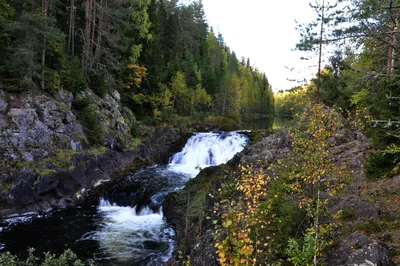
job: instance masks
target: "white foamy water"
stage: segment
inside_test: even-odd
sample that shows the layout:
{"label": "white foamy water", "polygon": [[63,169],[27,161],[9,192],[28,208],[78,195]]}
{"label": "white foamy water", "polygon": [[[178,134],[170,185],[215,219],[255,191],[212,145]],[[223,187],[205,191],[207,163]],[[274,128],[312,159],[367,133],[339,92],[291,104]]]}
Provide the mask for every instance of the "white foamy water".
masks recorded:
{"label": "white foamy water", "polygon": [[108,201],[101,198],[98,208],[103,217],[99,230],[86,234],[81,240],[94,240],[98,241],[101,250],[107,255],[106,259],[114,259],[120,262],[144,258],[151,254],[151,249],[158,248],[165,253],[164,258],[166,262],[173,250],[172,230],[165,229],[166,225],[163,217],[162,208],[159,212],[154,212],[149,208],[145,207],[141,211],[137,212],[136,208],[126,207],[122,207],[112,204]]}
{"label": "white foamy water", "polygon": [[201,169],[210,166],[218,165],[226,162],[232,158],[237,153],[243,150],[247,142],[246,136],[234,132],[226,133],[215,133],[211,132],[209,133],[197,133],[188,140],[182,151],[174,155],[168,167],[170,169],[176,172],[186,173],[193,177],[197,175]]}
{"label": "white foamy water", "polygon": [[[147,206],[138,211],[135,207],[123,207],[101,198],[97,209],[101,215],[100,225],[98,229],[85,235],[81,240],[97,240],[102,252],[101,257],[108,260],[117,261],[116,265],[164,265],[172,255],[174,233],[171,227],[167,225],[163,217],[162,208],[155,212]],[[246,137],[235,132],[229,133],[214,133],[197,133],[188,140],[182,151],[174,155],[165,171],[155,171],[149,167],[146,177],[161,183],[170,178],[184,178],[184,182],[180,186],[189,178],[197,175],[201,168],[225,163],[237,153],[242,151],[247,141]],[[152,204],[159,207],[165,195],[161,192],[151,197]],[[169,192],[177,187],[168,187]],[[166,179],[160,178],[161,176],[169,178]],[[157,180],[154,175],[159,175]],[[152,183],[147,181],[146,185]]]}

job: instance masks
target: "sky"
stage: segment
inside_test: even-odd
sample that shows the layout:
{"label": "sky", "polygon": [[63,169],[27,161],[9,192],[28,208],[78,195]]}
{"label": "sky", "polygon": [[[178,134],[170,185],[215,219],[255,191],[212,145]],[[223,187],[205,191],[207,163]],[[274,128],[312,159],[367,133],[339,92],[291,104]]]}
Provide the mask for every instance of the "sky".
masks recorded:
{"label": "sky", "polygon": [[213,28],[216,33],[220,32],[223,36],[226,44],[235,52],[239,60],[242,56],[250,58],[250,62],[261,71],[266,73],[269,81],[275,91],[289,89],[300,84],[286,79],[310,79],[316,72],[316,62],[312,60],[308,61],[299,59],[307,55],[298,51],[293,51],[300,38],[299,33],[295,30],[296,24],[296,20],[300,22],[310,22],[316,17],[309,5],[309,0],[288,0],[284,1],[270,0],[203,0],[207,21]]}

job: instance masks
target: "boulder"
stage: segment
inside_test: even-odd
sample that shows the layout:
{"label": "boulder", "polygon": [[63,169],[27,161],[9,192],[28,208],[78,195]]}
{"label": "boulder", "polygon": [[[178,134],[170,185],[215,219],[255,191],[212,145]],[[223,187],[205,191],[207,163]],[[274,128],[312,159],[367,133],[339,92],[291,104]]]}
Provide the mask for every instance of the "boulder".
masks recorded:
{"label": "boulder", "polygon": [[340,210],[350,211],[353,215],[352,220],[359,222],[369,220],[380,220],[380,213],[379,209],[374,206],[371,202],[356,195],[348,195],[341,199],[337,198],[331,200],[329,204],[329,209],[331,213],[336,213]]}
{"label": "boulder", "polygon": [[36,192],[38,196],[40,196],[55,190],[57,187],[59,183],[58,176],[55,174],[49,174],[51,175],[46,175],[41,177],[39,183],[36,188]]}
{"label": "boulder", "polygon": [[247,147],[242,152],[241,162],[245,164],[254,164],[260,161],[271,163],[277,158],[279,158],[290,150],[289,136],[285,133],[279,133],[277,134],[272,134],[268,136],[263,138],[261,141]]}
{"label": "boulder", "polygon": [[363,234],[358,232],[344,238],[340,241],[339,245],[332,249],[330,251],[327,258],[327,266],[370,266],[374,265],[385,266],[395,266],[395,263],[392,261],[388,247],[385,244]]}
{"label": "boulder", "polygon": [[18,180],[19,180],[11,189],[9,193],[7,203],[11,205],[16,205],[18,206],[23,205],[27,205],[33,203],[35,200],[34,193],[32,189],[35,182],[36,175],[34,172],[26,171],[22,171],[19,175]]}
{"label": "boulder", "polygon": [[72,94],[68,92],[58,92],[59,97],[53,98],[47,95],[32,91],[16,95],[5,93],[0,93],[0,126],[0,160],[9,160],[38,161],[49,155],[54,148],[71,149],[78,151],[82,150],[81,140],[85,140],[83,129],[70,109],[72,98]]}

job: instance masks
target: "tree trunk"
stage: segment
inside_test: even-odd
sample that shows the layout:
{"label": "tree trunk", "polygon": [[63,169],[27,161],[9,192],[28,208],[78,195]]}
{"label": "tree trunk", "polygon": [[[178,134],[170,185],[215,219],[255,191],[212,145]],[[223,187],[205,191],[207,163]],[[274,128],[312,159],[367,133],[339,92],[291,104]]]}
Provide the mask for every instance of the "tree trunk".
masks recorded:
{"label": "tree trunk", "polygon": [[[47,37],[43,36],[42,48],[41,55],[41,66],[42,70],[41,77],[42,75],[41,83],[41,87],[44,91],[45,87],[45,64],[46,46],[46,38]],[[47,1],[49,0],[42,0],[42,12],[44,17],[47,17],[47,8],[48,4]]]}
{"label": "tree trunk", "polygon": [[68,40],[68,54],[72,56],[70,57],[74,57],[74,47],[75,29],[75,0],[71,0],[70,9],[69,27]]}
{"label": "tree trunk", "polygon": [[103,24],[105,18],[104,13],[104,9],[106,5],[103,5],[103,0],[100,0],[100,7],[98,13],[98,29],[97,33],[96,46],[95,53],[94,57],[97,63],[100,59],[101,51],[102,30]]}
{"label": "tree trunk", "polygon": [[317,260],[319,245],[319,217],[320,199],[320,181],[318,181],[317,195],[316,208],[315,227],[315,244],[314,248],[315,248],[313,260],[314,266],[317,266],[318,261]]}
{"label": "tree trunk", "polygon": [[316,97],[316,103],[319,103],[320,91],[320,77],[321,73],[322,55],[322,46],[324,27],[324,23],[325,15],[324,17],[325,7],[325,0],[323,0],[322,5],[321,24],[320,31],[319,50],[318,72],[317,77],[317,86]]}
{"label": "tree trunk", "polygon": [[96,0],[92,0],[92,18],[91,16],[92,21],[92,25],[90,42],[89,49],[89,58],[88,56],[89,62],[89,69],[92,69],[93,65],[93,60],[92,62],[93,56],[93,48],[95,35],[96,27]]}
{"label": "tree trunk", "polygon": [[85,3],[85,16],[84,45],[82,60],[82,70],[86,78],[87,74],[87,72],[89,57],[90,39],[91,17],[90,19],[91,13],[92,0],[86,0]]}
{"label": "tree trunk", "polygon": [[394,45],[395,40],[394,35],[395,30],[396,26],[396,16],[394,11],[393,10],[393,0],[391,0],[390,3],[389,11],[390,15],[389,20],[389,46],[388,53],[387,70],[387,74],[391,75],[393,71],[395,58],[394,55],[395,52]]}

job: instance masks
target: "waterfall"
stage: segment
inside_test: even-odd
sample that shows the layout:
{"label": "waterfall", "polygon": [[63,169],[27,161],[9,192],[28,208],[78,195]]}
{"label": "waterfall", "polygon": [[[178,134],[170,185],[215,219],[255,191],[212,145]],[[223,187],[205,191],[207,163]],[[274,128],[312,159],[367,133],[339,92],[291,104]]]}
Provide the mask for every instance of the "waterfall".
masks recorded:
{"label": "waterfall", "polygon": [[[98,229],[83,236],[81,240],[96,240],[99,244],[101,251],[106,255],[106,259],[112,260],[115,265],[163,265],[172,255],[174,248],[174,230],[165,223],[161,205],[164,197],[170,192],[183,187],[189,178],[196,176],[201,168],[225,163],[244,148],[247,141],[247,137],[236,132],[211,132],[209,133],[197,133],[188,140],[182,151],[174,155],[167,166],[158,166],[145,169],[128,178],[129,182],[125,184],[125,188],[99,200],[98,210],[102,218]],[[127,189],[130,181],[137,190],[133,191]],[[143,263],[142,258],[148,262]],[[138,184],[143,186],[138,189]]]}
{"label": "waterfall", "polygon": [[111,186],[99,200],[97,206],[84,206],[57,212],[47,216],[34,218],[30,215],[3,220],[0,224],[0,253],[6,251],[20,252],[28,247],[33,247],[41,251],[47,250],[55,254],[67,246],[79,254],[84,259],[94,260],[97,265],[107,265],[164,266],[171,256],[174,249],[174,230],[165,220],[162,207],[162,203],[166,195],[184,187],[187,181],[198,174],[200,168],[225,163],[244,148],[247,141],[246,137],[236,132],[211,132],[209,133],[196,133],[188,140],[182,151],[172,156],[168,165],[157,165],[145,168],[128,176],[118,184]]}
{"label": "waterfall", "polygon": [[97,208],[103,218],[97,230],[84,235],[80,240],[96,240],[99,244],[100,250],[107,254],[106,260],[112,260],[117,265],[126,265],[130,264],[132,260],[139,260],[152,254],[151,247],[167,251],[158,260],[148,264],[160,265],[164,264],[169,258],[173,250],[173,230],[167,227],[163,218],[162,207],[158,211],[154,211],[147,207],[137,210],[136,207],[120,206],[101,197]]}
{"label": "waterfall", "polygon": [[204,168],[210,166],[217,165],[225,163],[237,153],[242,151],[248,140],[246,136],[233,132],[225,133],[212,132],[208,133],[197,133],[189,139],[181,152],[175,154],[170,161],[169,168],[174,171],[188,174],[194,177],[198,173],[200,168]]}

